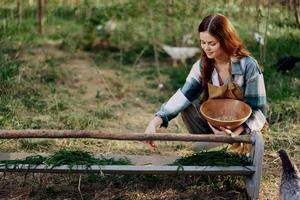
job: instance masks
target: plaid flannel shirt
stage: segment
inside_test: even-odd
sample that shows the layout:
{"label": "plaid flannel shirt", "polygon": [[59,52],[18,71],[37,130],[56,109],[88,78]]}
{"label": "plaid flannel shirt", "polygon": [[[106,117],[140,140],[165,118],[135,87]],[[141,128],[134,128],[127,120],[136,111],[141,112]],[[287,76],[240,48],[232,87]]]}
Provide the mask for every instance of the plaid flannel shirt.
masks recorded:
{"label": "plaid flannel shirt", "polygon": [[[263,127],[266,121],[266,113],[267,105],[265,87],[264,82],[263,75],[259,67],[257,62],[253,57],[248,56],[238,60],[231,60],[231,73],[233,82],[237,83],[244,95],[244,102],[251,106],[252,112],[250,116],[247,121],[243,124],[247,132],[254,131],[260,131]],[[186,108],[195,100],[200,97],[203,90],[201,83],[201,65],[199,59],[192,67],[190,72],[186,79],[186,81],[182,88],[178,89],[176,93],[165,103],[161,106],[160,110],[154,115],[162,117],[163,122],[162,127],[167,127],[170,120],[176,117],[180,112]],[[214,70],[212,76],[212,84],[218,86],[220,85],[218,77],[216,70]]]}

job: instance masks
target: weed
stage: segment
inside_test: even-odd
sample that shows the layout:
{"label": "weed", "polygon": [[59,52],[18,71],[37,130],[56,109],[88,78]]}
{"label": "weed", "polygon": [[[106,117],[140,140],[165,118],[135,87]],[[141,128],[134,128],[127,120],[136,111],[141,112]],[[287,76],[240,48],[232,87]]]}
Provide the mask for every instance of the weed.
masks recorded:
{"label": "weed", "polygon": [[156,95],[152,94],[148,94],[146,91],[142,90],[138,90],[140,91],[137,91],[137,96],[142,98],[143,99],[148,103],[157,104],[161,104],[167,100],[168,98],[167,96],[162,94],[163,93],[154,94]]}
{"label": "weed", "polygon": [[43,98],[43,96],[41,92],[33,88],[25,88],[17,94],[17,98],[18,96],[21,100],[21,101],[25,107],[31,110],[35,110],[39,112],[42,112],[46,110],[47,108],[47,103]]}
{"label": "weed", "polygon": [[106,158],[102,156],[100,157],[102,158],[95,158],[91,153],[84,151],[69,151],[64,149],[60,149],[52,154],[53,155],[45,156],[37,155],[29,156],[22,160],[1,160],[0,163],[5,166],[22,164],[37,165],[45,164],[46,165],[50,165],[53,167],[65,165],[69,165],[70,169],[76,165],[83,165],[87,167],[89,167],[92,165],[132,165],[130,161],[126,158],[115,159],[113,158]]}
{"label": "weed", "polygon": [[78,90],[79,93],[81,94],[85,94],[87,91],[87,85],[85,84],[81,84]]}
{"label": "weed", "polygon": [[227,149],[221,149],[223,150],[215,151],[199,152],[192,154],[192,155],[177,159],[174,163],[174,165],[183,166],[236,166],[234,165],[241,166],[246,166],[251,165],[250,159],[249,158],[245,156],[239,155],[233,153],[227,152]]}
{"label": "weed", "polygon": [[97,108],[96,110],[90,110],[87,112],[91,113],[91,114],[99,119],[103,120],[104,119],[115,119],[115,115],[112,113],[114,112],[113,109],[108,108],[104,108],[103,106],[103,108],[99,107],[101,108]]}
{"label": "weed", "polygon": [[173,90],[177,90],[178,88],[182,87],[185,82],[185,80],[188,74],[188,69],[184,68],[180,68],[176,69],[170,69],[165,71],[167,72],[164,72],[170,76],[170,78],[169,85],[171,86]]}
{"label": "weed", "polygon": [[97,90],[95,98],[97,99],[101,99],[101,97],[100,90]]}
{"label": "weed", "polygon": [[50,150],[53,145],[54,145],[54,141],[53,140],[35,139],[22,139],[18,140],[20,145],[20,149],[27,151],[31,151],[35,150],[40,151]]}
{"label": "weed", "polygon": [[68,102],[63,99],[60,99],[56,100],[55,104],[49,109],[56,112],[60,112],[65,111],[69,109],[69,105]]}
{"label": "weed", "polygon": [[2,42],[0,39],[0,94],[1,94],[6,86],[11,82],[12,78],[18,74],[19,73],[19,69],[21,65],[21,61],[17,59],[16,55],[15,57],[16,51],[13,47],[8,44],[9,43]]}
{"label": "weed", "polygon": [[[78,114],[70,114],[66,116],[61,116],[59,121],[63,123],[65,128],[68,129],[95,129],[99,128],[102,124],[102,121],[100,120],[107,118],[111,118],[109,117],[113,116],[105,111],[104,112],[103,114],[101,110],[99,113],[95,112],[96,113]],[[96,116],[98,115],[99,117]]]}
{"label": "weed", "polygon": [[294,101],[287,101],[275,102],[271,103],[269,107],[268,122],[272,125],[283,122],[287,124],[296,123],[296,124],[299,122],[300,118],[300,104],[294,102],[298,102],[296,100]]}
{"label": "weed", "polygon": [[[300,98],[300,93],[298,92],[299,88],[299,83],[293,81],[293,80],[297,80],[299,78],[294,78],[293,75],[284,75],[278,72],[274,69],[266,68],[264,71],[264,75],[265,79],[266,89],[268,100],[272,102],[281,101],[288,101],[293,99],[294,98]],[[276,80],[275,84],[274,80]]]}
{"label": "weed", "polygon": [[13,116],[13,112],[9,104],[11,100],[12,102],[12,100],[9,95],[2,95],[0,99],[0,116],[5,117],[3,118],[11,117]]}

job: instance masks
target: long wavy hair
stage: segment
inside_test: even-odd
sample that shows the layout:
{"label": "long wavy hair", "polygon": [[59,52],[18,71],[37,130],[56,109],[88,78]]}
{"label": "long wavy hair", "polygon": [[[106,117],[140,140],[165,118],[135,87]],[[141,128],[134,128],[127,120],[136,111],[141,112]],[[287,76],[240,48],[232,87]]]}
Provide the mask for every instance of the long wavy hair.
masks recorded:
{"label": "long wavy hair", "polygon": [[[246,56],[250,55],[250,52],[246,50],[242,42],[231,23],[228,18],[223,15],[219,14],[212,14],[205,17],[199,25],[198,32],[207,32],[217,39],[220,43],[221,48],[226,52],[228,56],[233,57],[237,59],[240,59]],[[202,54],[201,58],[202,72],[201,70],[202,81],[202,85],[206,94],[205,95],[206,99],[208,96],[207,83],[211,81],[212,74],[214,67],[214,59],[209,59],[202,48],[201,49]]]}

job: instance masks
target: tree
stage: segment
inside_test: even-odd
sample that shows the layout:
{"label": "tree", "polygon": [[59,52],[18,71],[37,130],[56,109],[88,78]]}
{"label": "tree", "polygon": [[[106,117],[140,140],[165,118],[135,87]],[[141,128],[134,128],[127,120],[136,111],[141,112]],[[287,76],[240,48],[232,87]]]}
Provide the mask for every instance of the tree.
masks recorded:
{"label": "tree", "polygon": [[300,29],[300,16],[299,9],[300,1],[298,0],[293,0],[294,16],[295,14],[296,23],[298,28]]}
{"label": "tree", "polygon": [[21,0],[17,0],[16,3],[17,3],[16,8],[16,15],[18,23],[19,25],[21,23],[22,19],[22,11],[21,4]]}
{"label": "tree", "polygon": [[39,34],[44,34],[44,17],[45,5],[45,1],[43,0],[39,0],[38,3],[38,9],[39,25]]}

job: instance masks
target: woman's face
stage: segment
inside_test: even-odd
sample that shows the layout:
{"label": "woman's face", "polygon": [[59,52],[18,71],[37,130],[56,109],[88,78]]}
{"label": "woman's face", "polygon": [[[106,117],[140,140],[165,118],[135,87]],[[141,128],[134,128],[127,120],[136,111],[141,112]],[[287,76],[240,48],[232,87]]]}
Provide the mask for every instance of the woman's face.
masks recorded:
{"label": "woman's face", "polygon": [[201,47],[204,51],[208,58],[213,59],[217,59],[222,57],[226,55],[221,46],[219,41],[208,32],[206,31],[204,32],[200,32],[200,41]]}

